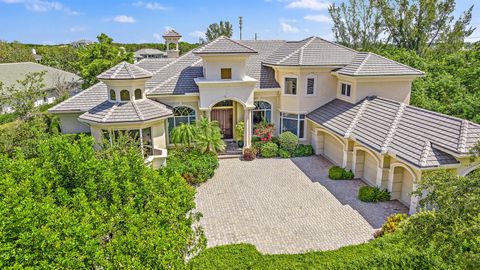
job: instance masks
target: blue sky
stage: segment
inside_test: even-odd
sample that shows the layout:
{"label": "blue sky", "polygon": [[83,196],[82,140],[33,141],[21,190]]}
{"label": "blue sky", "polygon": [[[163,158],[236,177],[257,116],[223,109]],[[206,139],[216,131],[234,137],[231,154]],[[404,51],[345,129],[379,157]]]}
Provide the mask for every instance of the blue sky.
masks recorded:
{"label": "blue sky", "polygon": [[[257,32],[260,39],[279,39],[296,40],[315,35],[332,40],[331,23],[326,9],[330,3],[326,0],[194,0],[187,1],[147,0],[143,1],[111,0],[85,0],[81,1],[65,0],[0,0],[0,39],[10,41],[16,40],[25,43],[50,44],[65,43],[81,39],[94,40],[99,33],[103,32],[113,37],[115,41],[129,43],[162,42],[161,35],[167,28],[174,28],[183,35],[183,41],[196,42],[210,23],[226,19],[234,24],[234,37],[238,39],[238,16],[244,16],[243,39],[252,39]],[[472,24],[478,28],[470,40],[480,40],[480,2],[474,9]],[[456,15],[460,13],[478,0],[458,0]],[[330,0],[330,2],[340,2],[348,0]]]}

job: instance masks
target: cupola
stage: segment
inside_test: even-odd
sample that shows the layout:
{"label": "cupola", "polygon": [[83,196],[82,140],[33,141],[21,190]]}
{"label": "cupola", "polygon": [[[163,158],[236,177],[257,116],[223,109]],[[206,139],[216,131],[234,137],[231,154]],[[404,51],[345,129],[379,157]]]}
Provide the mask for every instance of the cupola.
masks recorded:
{"label": "cupola", "polygon": [[[163,37],[165,40],[166,49],[167,57],[170,58],[178,58],[179,56],[179,41],[182,36],[176,31],[173,29],[169,29],[164,33]],[[175,49],[170,49],[170,44],[174,44],[175,45]]]}

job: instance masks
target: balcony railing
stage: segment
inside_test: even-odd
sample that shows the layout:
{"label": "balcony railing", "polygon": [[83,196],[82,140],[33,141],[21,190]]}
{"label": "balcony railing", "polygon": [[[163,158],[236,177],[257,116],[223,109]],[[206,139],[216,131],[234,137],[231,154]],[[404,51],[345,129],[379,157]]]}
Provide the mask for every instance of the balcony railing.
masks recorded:
{"label": "balcony railing", "polygon": [[159,148],[154,147],[151,155],[148,155],[145,161],[146,163],[150,165],[155,169],[157,169],[165,166],[166,164],[167,153],[167,149]]}

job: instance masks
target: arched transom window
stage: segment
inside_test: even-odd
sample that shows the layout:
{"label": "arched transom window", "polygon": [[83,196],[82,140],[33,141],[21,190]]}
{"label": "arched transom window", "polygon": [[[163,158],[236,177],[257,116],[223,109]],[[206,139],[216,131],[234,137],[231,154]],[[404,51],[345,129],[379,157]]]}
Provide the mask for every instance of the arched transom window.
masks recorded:
{"label": "arched transom window", "polygon": [[181,124],[181,123],[188,124],[194,124],[196,119],[196,114],[195,110],[189,107],[185,106],[178,106],[173,109],[173,117],[168,118],[168,125],[169,135],[173,128]]}
{"label": "arched transom window", "polygon": [[135,100],[143,99],[142,98],[142,90],[140,89],[136,89],[135,92]]}
{"label": "arched transom window", "polygon": [[125,90],[121,90],[120,95],[121,102],[122,101],[129,101],[130,99],[130,95],[129,91],[124,89]]}
{"label": "arched transom window", "polygon": [[256,101],[254,102],[255,108],[252,112],[252,120],[254,125],[259,123],[263,121],[265,121],[269,123],[271,122],[272,108],[271,104],[265,101]]}
{"label": "arched transom window", "polygon": [[115,101],[116,99],[116,94],[115,90],[111,89],[110,92],[110,100]]}

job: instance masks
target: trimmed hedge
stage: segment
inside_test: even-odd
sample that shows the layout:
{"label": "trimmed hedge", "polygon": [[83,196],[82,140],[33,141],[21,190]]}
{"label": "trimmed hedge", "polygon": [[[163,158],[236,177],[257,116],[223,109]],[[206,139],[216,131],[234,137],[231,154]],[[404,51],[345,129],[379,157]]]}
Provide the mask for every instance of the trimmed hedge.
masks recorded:
{"label": "trimmed hedge", "polygon": [[359,188],[358,197],[361,201],[366,202],[377,202],[386,201],[390,200],[390,192],[383,190],[378,187],[363,186]]}
{"label": "trimmed hedge", "polygon": [[159,169],[171,173],[178,173],[190,184],[194,185],[202,183],[213,177],[215,170],[219,167],[218,157],[213,153],[203,153],[192,148],[180,149],[170,150],[167,159],[167,164],[165,168]]}
{"label": "trimmed hedge", "polygon": [[350,180],[354,178],[354,175],[352,171],[350,170],[348,171],[338,166],[334,166],[330,168],[329,171],[328,175],[331,180]]}
{"label": "trimmed hedge", "polygon": [[260,152],[261,156],[267,158],[276,157],[278,152],[278,145],[272,142],[268,142],[262,145],[261,144],[261,148]]}
{"label": "trimmed hedge", "polygon": [[282,158],[290,158],[291,156],[290,152],[284,149],[279,149],[278,151],[278,155]]}
{"label": "trimmed hedge", "polygon": [[293,152],[293,156],[296,157],[300,157],[309,156],[313,155],[313,149],[312,145],[306,144],[299,144],[295,150]]}
{"label": "trimmed hedge", "polygon": [[279,140],[280,148],[284,149],[292,153],[297,148],[298,142],[298,137],[294,134],[291,132],[287,131],[282,133],[279,135]]}

